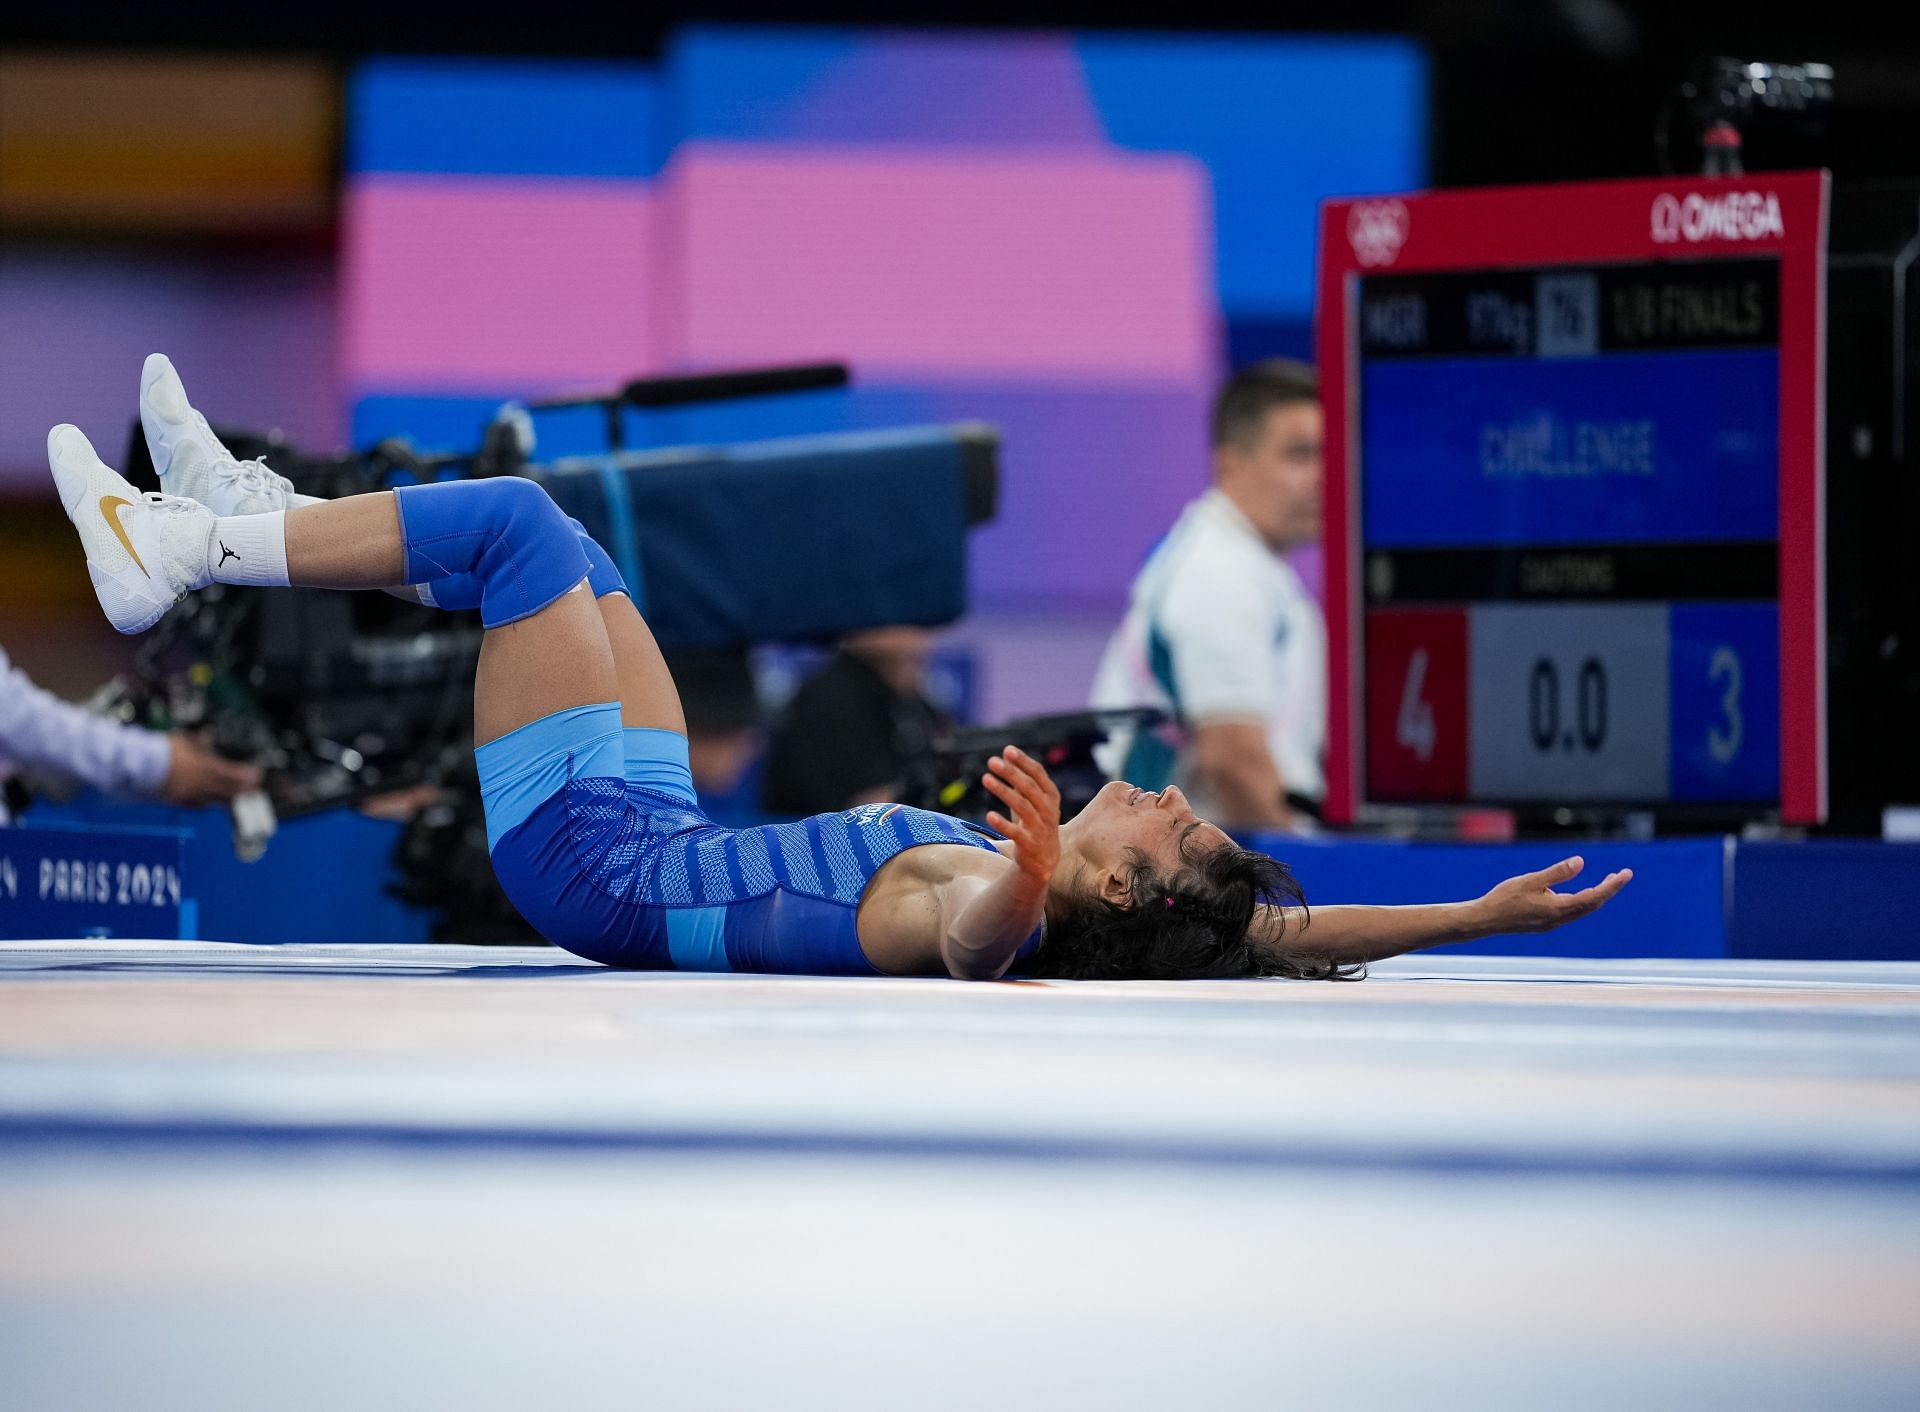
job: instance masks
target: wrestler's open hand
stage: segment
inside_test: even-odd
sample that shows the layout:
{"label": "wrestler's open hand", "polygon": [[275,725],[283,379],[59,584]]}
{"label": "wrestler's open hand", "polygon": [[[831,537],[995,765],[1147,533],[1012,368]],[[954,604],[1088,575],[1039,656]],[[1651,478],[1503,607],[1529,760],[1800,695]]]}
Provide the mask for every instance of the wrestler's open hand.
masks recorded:
{"label": "wrestler's open hand", "polygon": [[1576,855],[1542,870],[1505,880],[1483,896],[1477,904],[1485,934],[1547,931],[1592,913],[1619,892],[1633,878],[1630,868],[1611,873],[1593,886],[1574,893],[1555,892],[1551,889],[1578,876],[1585,861]]}
{"label": "wrestler's open hand", "polygon": [[1004,810],[987,813],[986,822],[1014,843],[1013,860],[1024,875],[1044,887],[1059,864],[1060,794],[1042,764],[1011,744],[989,761],[989,772],[982,777],[986,788],[1000,800]]}

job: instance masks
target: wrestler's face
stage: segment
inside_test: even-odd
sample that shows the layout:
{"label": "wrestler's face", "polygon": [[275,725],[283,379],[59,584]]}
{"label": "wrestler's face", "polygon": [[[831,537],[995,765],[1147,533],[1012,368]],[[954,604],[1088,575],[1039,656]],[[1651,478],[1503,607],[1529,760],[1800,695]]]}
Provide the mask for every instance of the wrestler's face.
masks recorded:
{"label": "wrestler's face", "polygon": [[1231,842],[1224,831],[1195,814],[1182,791],[1172,786],[1155,794],[1118,781],[1105,785],[1083,811],[1061,828],[1062,857],[1059,877],[1078,878],[1116,901],[1125,902],[1126,885],[1137,854],[1144,854],[1166,875],[1178,871],[1190,856]]}

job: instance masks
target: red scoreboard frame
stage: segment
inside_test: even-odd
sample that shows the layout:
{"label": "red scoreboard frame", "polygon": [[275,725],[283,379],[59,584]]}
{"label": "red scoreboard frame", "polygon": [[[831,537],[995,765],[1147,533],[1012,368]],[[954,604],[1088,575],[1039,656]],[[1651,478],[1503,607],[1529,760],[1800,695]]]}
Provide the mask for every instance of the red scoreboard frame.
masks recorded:
{"label": "red scoreboard frame", "polygon": [[1315,338],[1326,420],[1325,544],[1329,656],[1328,819],[1351,823],[1364,800],[1365,731],[1361,644],[1358,294],[1361,276],[1662,261],[1763,254],[1779,259],[1779,569],[1781,817],[1789,823],[1818,823],[1827,815],[1825,624],[1825,379],[1828,174],[1823,171],[1493,188],[1331,201],[1321,207]]}

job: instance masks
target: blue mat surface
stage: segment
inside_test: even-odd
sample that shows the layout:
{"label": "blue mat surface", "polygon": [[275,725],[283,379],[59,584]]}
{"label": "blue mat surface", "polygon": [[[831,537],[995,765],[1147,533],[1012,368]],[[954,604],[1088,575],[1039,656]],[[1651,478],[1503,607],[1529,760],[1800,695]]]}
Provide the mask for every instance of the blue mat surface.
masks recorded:
{"label": "blue mat surface", "polygon": [[1900,1406],[1920,1371],[1920,966],[1895,963],[1551,959],[1428,954],[1383,964],[1366,983],[1004,984],[611,973],[547,949],[49,941],[0,943],[0,1404],[35,1408],[438,1405],[624,1407],[1170,1406]]}

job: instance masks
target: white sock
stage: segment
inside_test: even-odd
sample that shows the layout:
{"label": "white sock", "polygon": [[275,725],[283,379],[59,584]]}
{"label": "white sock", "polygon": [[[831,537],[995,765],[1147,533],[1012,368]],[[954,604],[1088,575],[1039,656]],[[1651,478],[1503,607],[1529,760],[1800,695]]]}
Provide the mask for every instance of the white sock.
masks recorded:
{"label": "white sock", "polygon": [[285,540],[285,511],[258,514],[217,518],[208,545],[208,569],[214,581],[227,584],[285,586],[289,584]]}

